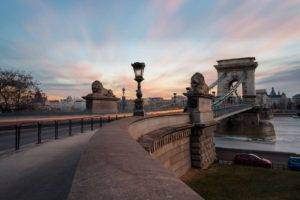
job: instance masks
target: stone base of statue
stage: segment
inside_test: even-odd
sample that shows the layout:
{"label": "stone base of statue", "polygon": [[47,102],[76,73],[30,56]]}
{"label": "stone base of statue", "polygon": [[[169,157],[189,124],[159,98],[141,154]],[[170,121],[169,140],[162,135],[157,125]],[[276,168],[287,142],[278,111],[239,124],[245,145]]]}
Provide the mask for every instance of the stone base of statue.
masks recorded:
{"label": "stone base of statue", "polygon": [[93,93],[87,95],[82,98],[86,100],[86,110],[91,113],[94,114],[100,114],[117,113],[118,111],[118,104],[119,98],[115,97],[113,94],[112,90],[108,90],[103,87],[101,82],[97,81],[94,81],[92,85],[92,89]]}
{"label": "stone base of statue", "polygon": [[110,97],[99,97],[91,95],[89,97],[88,95],[83,98],[86,100],[86,107],[87,111],[92,113],[95,114],[115,113],[119,112],[118,111],[118,103],[119,99],[118,98]]}
{"label": "stone base of statue", "polygon": [[213,115],[212,106],[212,102],[213,96],[208,94],[194,94],[192,95],[188,95],[188,111],[190,114],[191,119],[194,124],[204,124],[214,122]]}

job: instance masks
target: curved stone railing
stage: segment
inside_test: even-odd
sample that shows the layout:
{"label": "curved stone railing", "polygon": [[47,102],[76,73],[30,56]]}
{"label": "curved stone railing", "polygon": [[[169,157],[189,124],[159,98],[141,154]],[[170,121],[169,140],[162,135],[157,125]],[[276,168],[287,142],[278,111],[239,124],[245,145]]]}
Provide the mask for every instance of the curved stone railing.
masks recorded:
{"label": "curved stone railing", "polygon": [[135,120],[130,124],[129,128],[129,132],[132,137],[137,140],[139,138],[143,135],[144,135],[152,131],[165,127],[181,124],[185,124],[190,122],[189,114],[185,113],[174,113],[172,114],[155,115],[151,116],[142,118]]}
{"label": "curved stone railing", "polygon": [[[177,178],[171,170],[166,169],[160,161],[149,154],[136,140],[146,134],[161,128],[175,125],[180,123],[188,126],[189,118],[187,114],[167,114],[160,116],[154,116],[141,118],[139,117],[133,117],[113,122],[102,128],[97,131],[90,141],[88,146],[82,155],[78,165],[69,196],[69,200],[80,199],[181,199],[203,199]],[[186,138],[187,133],[178,133],[183,130],[176,129],[178,134],[173,131],[166,132],[165,137],[169,133],[174,133],[173,136],[169,136],[169,143],[167,140],[156,143],[151,154],[155,154],[160,149],[165,147],[173,142],[180,141],[180,138]]]}

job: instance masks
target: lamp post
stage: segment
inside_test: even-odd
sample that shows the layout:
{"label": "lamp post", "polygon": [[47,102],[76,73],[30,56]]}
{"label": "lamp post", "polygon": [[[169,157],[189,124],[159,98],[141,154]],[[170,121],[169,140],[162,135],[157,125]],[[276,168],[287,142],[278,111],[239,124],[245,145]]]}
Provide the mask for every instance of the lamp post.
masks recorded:
{"label": "lamp post", "polygon": [[177,102],[177,93],[173,93],[174,97],[173,95],[173,106],[176,106]]}
{"label": "lamp post", "polygon": [[122,112],[125,112],[125,106],[126,102],[125,93],[125,88],[122,88],[122,94],[123,92],[121,104]]}
{"label": "lamp post", "polygon": [[143,63],[136,62],[130,65],[134,68],[133,69],[135,74],[135,80],[136,80],[138,84],[136,92],[136,95],[137,99],[135,99],[134,113],[132,114],[135,116],[143,116],[145,115],[143,105],[142,93],[141,88],[141,82],[144,80],[143,76],[144,68],[145,68],[145,64]]}

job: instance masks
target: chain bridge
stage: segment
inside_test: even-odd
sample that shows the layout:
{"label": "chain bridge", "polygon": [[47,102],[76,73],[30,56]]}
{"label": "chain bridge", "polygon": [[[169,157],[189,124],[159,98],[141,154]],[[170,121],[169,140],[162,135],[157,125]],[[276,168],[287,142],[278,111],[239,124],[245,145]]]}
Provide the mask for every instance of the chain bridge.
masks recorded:
{"label": "chain bridge", "polygon": [[[212,104],[212,108],[214,115],[214,120],[218,121],[231,116],[253,109],[255,106],[255,100],[256,96],[255,89],[255,70],[258,65],[254,57],[245,57],[247,58],[242,58],[222,60],[217,61],[219,64],[214,66],[218,73],[218,79],[208,86],[211,92],[217,86],[217,94],[213,100]],[[238,90],[239,86],[242,86],[242,96],[238,95]],[[237,96],[233,96],[234,93]]]}

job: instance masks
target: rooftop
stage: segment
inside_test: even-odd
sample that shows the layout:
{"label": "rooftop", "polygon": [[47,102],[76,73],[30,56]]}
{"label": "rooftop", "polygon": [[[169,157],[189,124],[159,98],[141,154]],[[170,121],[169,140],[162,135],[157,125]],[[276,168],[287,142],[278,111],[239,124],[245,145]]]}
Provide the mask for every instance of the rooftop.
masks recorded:
{"label": "rooftop", "polygon": [[266,89],[258,89],[257,88],[256,93],[261,94],[267,94],[267,93]]}
{"label": "rooftop", "polygon": [[297,94],[292,97],[294,99],[300,99],[300,94]]}

